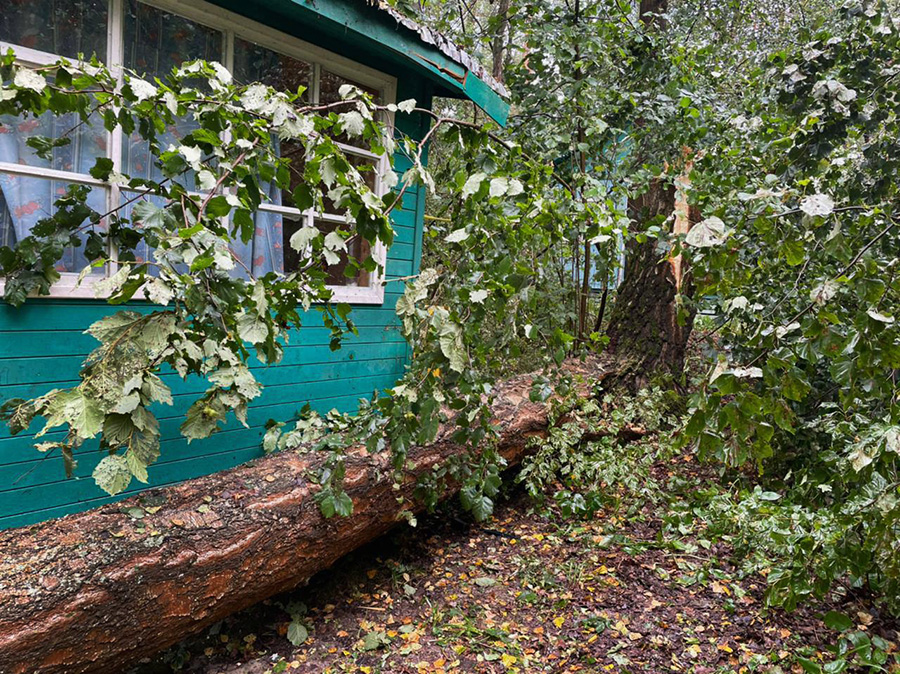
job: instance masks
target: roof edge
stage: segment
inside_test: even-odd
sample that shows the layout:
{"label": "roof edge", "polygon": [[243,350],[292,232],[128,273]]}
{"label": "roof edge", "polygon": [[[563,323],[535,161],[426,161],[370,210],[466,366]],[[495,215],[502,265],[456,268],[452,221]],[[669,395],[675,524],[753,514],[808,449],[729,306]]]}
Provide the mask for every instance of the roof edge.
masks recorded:
{"label": "roof edge", "polygon": [[499,81],[478,61],[455,43],[441,33],[426,26],[403,14],[389,5],[383,0],[365,0],[367,4],[388,14],[399,24],[416,34],[420,40],[436,48],[447,57],[473,74],[498,95],[506,99],[511,96],[503,83]]}

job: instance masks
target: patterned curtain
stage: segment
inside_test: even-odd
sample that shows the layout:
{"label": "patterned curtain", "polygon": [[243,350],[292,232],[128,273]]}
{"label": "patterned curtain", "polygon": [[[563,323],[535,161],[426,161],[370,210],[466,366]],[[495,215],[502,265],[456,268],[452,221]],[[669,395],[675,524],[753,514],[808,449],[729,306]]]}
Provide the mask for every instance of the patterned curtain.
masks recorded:
{"label": "patterned curtain", "polygon": [[[55,149],[52,161],[40,160],[25,143],[28,136],[39,135],[55,138],[72,129],[78,123],[75,115],[55,116],[44,114],[40,118],[20,119],[0,115],[0,161],[18,164],[25,164],[81,173],[87,173],[98,157],[105,156],[107,136],[102,127],[98,130],[85,126],[73,134],[71,144]],[[0,235],[0,243],[11,245],[29,235],[35,224],[53,213],[53,203],[66,192],[67,182],[0,173],[0,210],[6,225]],[[68,248],[57,266],[60,271],[77,272],[88,264],[81,248]],[[87,204],[100,214],[106,211],[106,192],[102,189],[92,189]],[[102,223],[96,227],[106,226]]]}
{"label": "patterned curtain", "polygon": [[[74,58],[79,54],[106,56],[107,0],[71,0],[67,2],[52,0],[7,0],[0,11],[0,40],[40,51]],[[87,173],[97,157],[107,156],[106,135],[101,123],[94,127],[85,125],[73,130],[79,121],[76,115],[55,116],[46,114],[38,118],[19,118],[6,115],[0,117],[0,162]],[[12,245],[27,236],[38,221],[52,214],[54,201],[66,191],[66,182],[5,174],[0,173],[0,245]],[[55,150],[50,161],[39,159],[25,143],[28,137],[38,135],[56,138],[68,132],[72,143]],[[68,249],[57,267],[62,271],[80,271],[87,262],[80,249]],[[106,209],[105,190],[94,189],[87,204],[102,214]]]}
{"label": "patterned curtain", "polygon": [[[0,11],[0,40],[72,58],[80,53],[106,55],[106,0],[9,0]],[[224,34],[184,18],[132,0],[126,0],[124,22],[125,66],[149,77],[164,77],[183,62],[198,59],[224,61]],[[107,135],[98,119],[96,128],[89,125],[77,126],[76,115],[54,116],[47,114],[37,119],[0,116],[0,161],[87,174],[97,158],[107,156]],[[0,245],[12,245],[28,235],[37,222],[53,213],[53,202],[66,190],[66,182],[0,173]],[[249,243],[235,242],[234,251],[240,262],[234,274],[245,275],[243,264],[255,275],[283,271],[282,236],[283,217],[279,214],[261,212],[256,215],[255,234]],[[298,63],[287,64],[279,54],[240,40],[235,58],[243,81],[267,80],[279,74],[279,84],[308,83],[309,65]],[[123,138],[122,171],[131,176],[160,181],[163,175],[150,154],[148,143],[135,134]],[[37,135],[57,138],[66,133],[73,139],[69,145],[56,149],[51,162],[38,158],[26,144],[28,137]],[[159,140],[162,147],[179,144],[180,139],[197,126],[195,120],[187,118],[174,123]],[[60,271],[78,272],[88,263],[80,248],[67,250],[59,265]],[[97,187],[91,193],[87,204],[100,213],[106,212],[106,190]],[[282,194],[274,185],[262,185],[272,205],[282,205]],[[137,261],[152,261],[153,252],[143,241],[135,251]],[[194,176],[187,173],[182,179],[189,189],[195,189]],[[293,79],[284,75],[288,65],[295,66]],[[131,206],[121,211],[122,217],[130,217]]]}

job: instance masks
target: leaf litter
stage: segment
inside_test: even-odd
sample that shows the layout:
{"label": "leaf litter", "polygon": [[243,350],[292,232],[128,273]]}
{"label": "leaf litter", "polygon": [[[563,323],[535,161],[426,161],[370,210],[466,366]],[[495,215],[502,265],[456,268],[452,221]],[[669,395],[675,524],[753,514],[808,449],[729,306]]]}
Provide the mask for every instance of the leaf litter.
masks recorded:
{"label": "leaf litter", "polygon": [[[344,672],[418,674],[562,672],[680,672],[700,674],[801,671],[800,656],[824,664],[834,636],[822,618],[835,607],[859,620],[858,627],[885,638],[896,651],[898,628],[862,603],[852,606],[807,605],[791,613],[764,607],[765,574],[744,577],[729,561],[733,553],[726,543],[705,541],[702,531],[689,531],[678,546],[662,545],[662,513],[649,503],[636,516],[602,511],[586,522],[564,517],[553,505],[538,509],[521,490],[515,490],[487,523],[469,523],[454,506],[420,519],[418,528],[404,527],[353,553],[313,579],[305,588],[268,600],[231,617],[134,670],[138,674],[178,671],[204,674],[333,673]],[[677,470],[704,472],[684,456]],[[305,611],[301,629],[292,617],[300,604]],[[296,647],[288,640],[302,635],[306,638]],[[653,470],[669,472],[672,467],[656,465]]]}

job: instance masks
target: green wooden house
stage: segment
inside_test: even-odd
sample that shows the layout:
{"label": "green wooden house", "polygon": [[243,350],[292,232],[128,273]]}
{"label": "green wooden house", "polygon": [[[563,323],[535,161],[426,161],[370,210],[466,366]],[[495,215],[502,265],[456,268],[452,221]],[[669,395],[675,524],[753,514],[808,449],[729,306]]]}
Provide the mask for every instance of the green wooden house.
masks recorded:
{"label": "green wooden house", "polygon": [[[295,91],[302,84],[313,102],[336,101],[338,88],[349,81],[387,103],[413,98],[424,108],[437,96],[471,99],[502,125],[508,108],[503,87],[467,55],[441,35],[402,16],[386,6],[353,0],[9,0],[0,8],[0,50],[12,48],[22,63],[44,64],[80,53],[94,54],[151,76],[164,74],[180,62],[200,58],[224,63],[239,82],[257,81]],[[353,303],[359,334],[334,353],[328,347],[328,334],[313,311],[277,366],[253,365],[266,390],[249,410],[248,429],[231,420],[224,430],[207,440],[187,444],[177,431],[182,417],[193,398],[206,387],[201,380],[180,381],[174,373],[162,375],[173,388],[175,406],[158,410],[163,434],[162,459],[150,468],[150,485],[135,484],[125,495],[225,469],[260,456],[262,438],[268,419],[287,420],[308,402],[317,411],[354,411],[360,398],[391,385],[402,374],[408,354],[393,310],[403,284],[386,284],[377,277],[349,279],[335,273],[335,299]],[[109,157],[128,174],[153,177],[154,167],[140,141],[117,132],[82,130],[51,162],[37,158],[24,142],[31,135],[53,136],[73,127],[71,121],[44,116],[38,119],[0,118],[0,244],[13,245],[49,210],[57,193],[69,182],[89,185],[100,210],[122,196],[87,173],[98,157]],[[18,309],[0,304],[0,401],[15,397],[27,398],[76,383],[81,362],[97,342],[83,331],[94,321],[115,310],[74,280],[83,264],[75,250],[60,262],[63,275],[50,297],[34,298]],[[60,457],[41,457],[28,434],[12,437],[4,426],[0,431],[0,528],[20,526],[110,502],[90,476],[101,455],[96,446],[80,447],[75,479],[66,479]],[[307,217],[325,226],[338,214],[302,212],[275,204],[261,214],[247,264],[284,270],[283,240]],[[413,274],[418,268],[422,247],[424,193],[408,189],[401,210],[393,212],[396,242],[383,254],[387,279]],[[421,139],[430,120],[405,115],[397,119],[397,131]],[[361,163],[378,159],[350,146],[346,151]],[[408,166],[398,157],[393,170],[402,173]],[[130,308],[150,307],[136,300]]]}

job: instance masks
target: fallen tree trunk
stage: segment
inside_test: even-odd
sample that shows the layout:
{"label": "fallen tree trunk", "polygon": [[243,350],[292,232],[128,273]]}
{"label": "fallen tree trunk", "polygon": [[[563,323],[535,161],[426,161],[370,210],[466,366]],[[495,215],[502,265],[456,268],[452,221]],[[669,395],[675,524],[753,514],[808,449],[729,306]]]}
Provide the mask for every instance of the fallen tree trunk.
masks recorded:
{"label": "fallen tree trunk", "polygon": [[[317,487],[305,478],[321,459],[314,455],[285,451],[230,470],[142,494],[122,502],[24,528],[0,532],[0,670],[3,674],[117,672],[237,611],[273,595],[294,588],[347,553],[386,532],[399,521],[398,495],[411,499],[416,479],[461,450],[449,440],[450,429],[442,429],[435,443],[410,451],[411,465],[400,494],[393,490],[387,456],[354,452],[347,462],[345,487],[355,506],[352,517],[324,519],[313,499]],[[500,451],[511,465],[521,461],[530,437],[546,433],[548,405],[528,401],[532,375],[522,375],[499,385],[493,410],[500,435]],[[592,381],[601,371],[597,361],[567,365]],[[139,520],[126,511],[141,507]]]}

